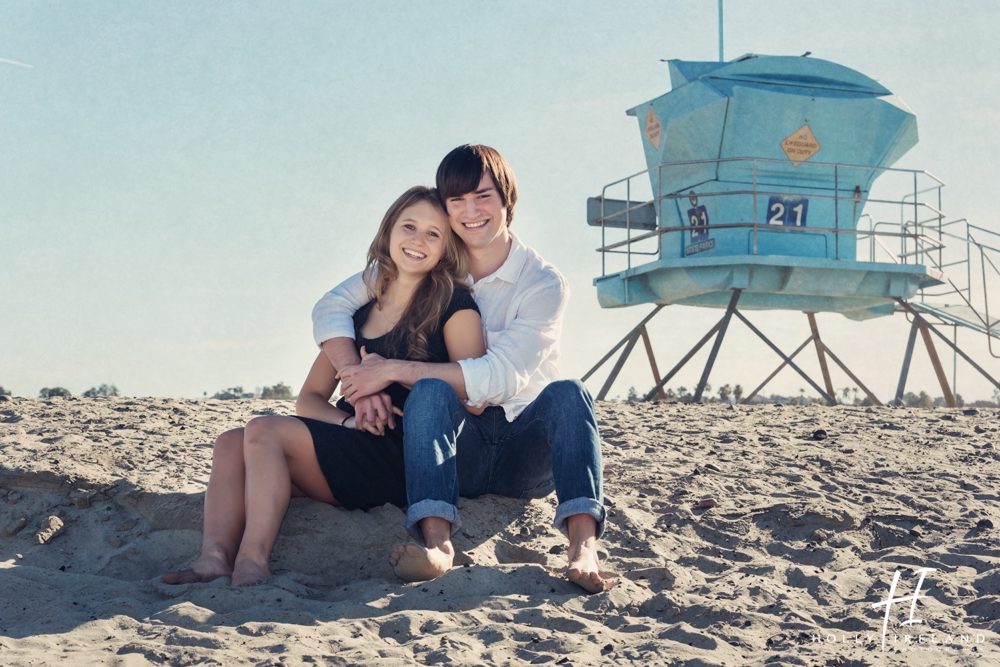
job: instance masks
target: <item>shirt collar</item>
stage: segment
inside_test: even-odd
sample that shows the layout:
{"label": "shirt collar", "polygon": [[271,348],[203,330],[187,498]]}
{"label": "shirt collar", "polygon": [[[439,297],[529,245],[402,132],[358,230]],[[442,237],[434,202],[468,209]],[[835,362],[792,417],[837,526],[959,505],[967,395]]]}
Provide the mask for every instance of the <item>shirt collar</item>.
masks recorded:
{"label": "shirt collar", "polygon": [[517,236],[510,232],[512,240],[508,256],[502,265],[493,273],[483,278],[478,282],[485,283],[497,279],[513,284],[517,281],[528,258],[528,248],[521,242]]}

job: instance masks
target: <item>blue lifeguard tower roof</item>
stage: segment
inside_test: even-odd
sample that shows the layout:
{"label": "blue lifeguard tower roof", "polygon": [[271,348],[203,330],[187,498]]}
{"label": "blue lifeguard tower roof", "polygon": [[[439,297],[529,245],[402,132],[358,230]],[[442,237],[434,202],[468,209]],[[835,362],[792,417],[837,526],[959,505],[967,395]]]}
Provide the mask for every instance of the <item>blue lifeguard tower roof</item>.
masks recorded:
{"label": "blue lifeguard tower roof", "polygon": [[[608,308],[644,303],[726,307],[731,289],[742,289],[741,308],[840,312],[856,320],[893,313],[896,298],[910,299],[920,289],[940,283],[940,273],[921,265],[858,261],[859,221],[863,219],[873,183],[917,142],[916,118],[909,108],[877,81],[845,66],[816,58],[748,55],[730,62],[668,61],[673,90],[626,111],[638,119],[648,170],[623,181],[627,191],[625,200],[609,199],[608,187],[588,208],[591,224],[628,228],[630,253],[633,229],[658,238],[658,259],[635,267],[630,254],[627,270],[595,279],[601,305]],[[647,178],[654,197],[648,202],[634,202],[635,180]]]}
{"label": "blue lifeguard tower roof", "polygon": [[771,85],[786,83],[799,86],[813,86],[819,88],[835,88],[878,95],[891,95],[890,91],[873,79],[861,73],[833,62],[815,58],[808,60],[808,70],[803,70],[801,57],[760,55],[750,53],[728,62],[668,60],[672,88],[677,89],[710,73],[718,79],[726,78],[748,82],[755,82]]}

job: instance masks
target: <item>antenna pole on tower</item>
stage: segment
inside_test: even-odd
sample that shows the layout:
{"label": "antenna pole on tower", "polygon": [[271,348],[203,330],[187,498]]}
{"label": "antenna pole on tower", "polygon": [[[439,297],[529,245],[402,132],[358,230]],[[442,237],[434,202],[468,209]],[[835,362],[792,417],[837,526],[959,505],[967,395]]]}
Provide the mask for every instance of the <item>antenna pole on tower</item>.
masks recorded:
{"label": "antenna pole on tower", "polygon": [[724,37],[723,4],[724,0],[718,0],[718,26],[719,58],[719,62],[724,62]]}

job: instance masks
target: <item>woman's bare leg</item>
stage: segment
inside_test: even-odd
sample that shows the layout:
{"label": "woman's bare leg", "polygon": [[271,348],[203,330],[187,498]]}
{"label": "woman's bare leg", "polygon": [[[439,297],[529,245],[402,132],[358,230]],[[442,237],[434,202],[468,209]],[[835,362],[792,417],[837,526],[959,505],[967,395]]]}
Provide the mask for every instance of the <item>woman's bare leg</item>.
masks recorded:
{"label": "woman's bare leg", "polygon": [[283,518],[287,510],[294,485],[306,495],[320,501],[337,504],[320,469],[310,432],[300,420],[290,417],[271,416],[252,419],[244,430],[243,451],[246,472],[244,493],[246,523],[235,559],[232,576],[232,586],[246,586],[260,583],[270,578],[269,559]]}
{"label": "woman's bare leg", "polygon": [[244,489],[245,469],[243,449],[244,445],[244,429],[235,429],[223,433],[216,441],[213,451],[213,460],[209,483],[205,498],[202,548],[199,556],[185,571],[164,573],[163,582],[170,584],[205,582],[224,576],[230,576],[244,529],[245,521]]}

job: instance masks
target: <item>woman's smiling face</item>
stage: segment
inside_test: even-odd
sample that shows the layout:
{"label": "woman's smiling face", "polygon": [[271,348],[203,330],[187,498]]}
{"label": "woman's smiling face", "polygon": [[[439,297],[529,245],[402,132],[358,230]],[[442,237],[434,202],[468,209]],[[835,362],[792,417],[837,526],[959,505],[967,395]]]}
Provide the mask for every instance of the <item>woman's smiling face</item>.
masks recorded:
{"label": "woman's smiling face", "polygon": [[390,237],[389,246],[390,255],[400,274],[408,273],[421,275],[430,272],[440,261],[445,249],[445,235],[451,234],[448,219],[440,210],[428,202],[421,201],[404,209],[393,227]]}

